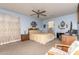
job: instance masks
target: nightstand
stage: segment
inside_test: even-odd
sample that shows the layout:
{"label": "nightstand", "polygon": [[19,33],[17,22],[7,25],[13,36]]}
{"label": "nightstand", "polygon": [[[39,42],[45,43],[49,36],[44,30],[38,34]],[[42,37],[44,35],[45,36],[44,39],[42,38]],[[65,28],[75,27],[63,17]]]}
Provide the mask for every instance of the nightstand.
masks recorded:
{"label": "nightstand", "polygon": [[21,41],[24,41],[29,40],[29,35],[27,34],[21,34]]}

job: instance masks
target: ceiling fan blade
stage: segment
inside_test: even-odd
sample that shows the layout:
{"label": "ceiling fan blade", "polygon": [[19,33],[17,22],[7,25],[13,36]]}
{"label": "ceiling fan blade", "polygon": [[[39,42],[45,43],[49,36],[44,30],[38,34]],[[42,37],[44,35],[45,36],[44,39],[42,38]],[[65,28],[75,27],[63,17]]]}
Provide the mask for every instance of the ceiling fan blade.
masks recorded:
{"label": "ceiling fan blade", "polygon": [[39,12],[37,12],[33,10],[31,10],[37,14]]}
{"label": "ceiling fan blade", "polygon": [[38,10],[38,13],[40,13],[40,10]]}
{"label": "ceiling fan blade", "polygon": [[35,15],[37,14],[31,14],[31,16]]}
{"label": "ceiling fan blade", "polygon": [[39,13],[45,13],[47,11],[42,11]]}
{"label": "ceiling fan blade", "polygon": [[39,15],[46,16],[48,15],[42,14]]}

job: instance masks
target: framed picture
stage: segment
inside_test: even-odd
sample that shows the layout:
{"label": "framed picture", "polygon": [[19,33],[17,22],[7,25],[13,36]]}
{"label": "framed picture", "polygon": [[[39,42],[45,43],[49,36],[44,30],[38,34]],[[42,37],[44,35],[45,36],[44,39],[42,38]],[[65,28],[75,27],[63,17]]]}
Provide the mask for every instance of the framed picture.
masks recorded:
{"label": "framed picture", "polygon": [[68,28],[68,25],[64,22],[66,21],[61,21],[58,27],[58,28],[63,29]]}
{"label": "framed picture", "polygon": [[37,25],[38,24],[34,21],[32,21],[31,24],[32,27],[36,27]]}

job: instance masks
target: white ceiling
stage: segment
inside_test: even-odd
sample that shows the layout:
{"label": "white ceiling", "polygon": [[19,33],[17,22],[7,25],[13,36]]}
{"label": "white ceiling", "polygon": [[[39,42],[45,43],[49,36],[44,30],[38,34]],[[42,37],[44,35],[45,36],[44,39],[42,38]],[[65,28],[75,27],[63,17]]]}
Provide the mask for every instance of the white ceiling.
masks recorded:
{"label": "white ceiling", "polygon": [[[46,10],[47,12],[44,14],[48,15],[46,17],[42,16],[40,16],[40,19],[47,19],[52,17],[56,17],[64,15],[69,14],[76,12],[77,8],[77,3],[12,3],[6,4],[8,3],[3,3],[1,4],[0,2],[0,7],[2,8],[6,8],[6,9],[18,12],[23,14],[27,16],[29,16],[34,13],[31,11],[34,10],[38,10],[38,9],[42,10]],[[38,18],[36,16],[30,16],[32,17]]]}

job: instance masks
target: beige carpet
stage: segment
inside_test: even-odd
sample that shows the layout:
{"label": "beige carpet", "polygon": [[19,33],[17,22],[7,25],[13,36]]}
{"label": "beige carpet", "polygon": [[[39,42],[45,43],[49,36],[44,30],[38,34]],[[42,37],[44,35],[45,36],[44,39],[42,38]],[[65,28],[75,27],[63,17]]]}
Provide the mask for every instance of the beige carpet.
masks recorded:
{"label": "beige carpet", "polygon": [[50,42],[45,45],[35,42],[30,40],[22,42],[18,42],[7,44],[0,46],[0,55],[43,55],[53,46],[57,43],[59,43],[61,42],[57,39],[54,40]]}

